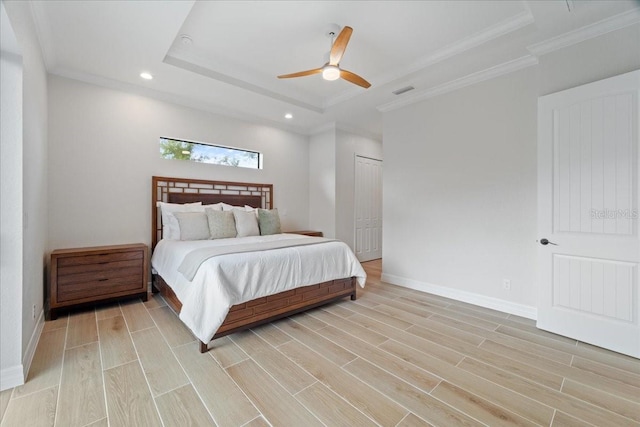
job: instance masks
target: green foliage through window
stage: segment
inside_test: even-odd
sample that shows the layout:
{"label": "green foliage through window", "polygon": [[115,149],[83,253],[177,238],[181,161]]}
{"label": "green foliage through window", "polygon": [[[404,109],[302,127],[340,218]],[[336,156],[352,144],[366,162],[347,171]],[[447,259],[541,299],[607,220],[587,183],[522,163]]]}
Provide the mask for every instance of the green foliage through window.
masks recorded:
{"label": "green foliage through window", "polygon": [[238,167],[243,167],[257,169],[261,169],[262,157],[261,153],[257,152],[221,146],[178,140],[164,137],[160,139],[160,154],[162,158],[168,159],[189,160],[197,162]]}

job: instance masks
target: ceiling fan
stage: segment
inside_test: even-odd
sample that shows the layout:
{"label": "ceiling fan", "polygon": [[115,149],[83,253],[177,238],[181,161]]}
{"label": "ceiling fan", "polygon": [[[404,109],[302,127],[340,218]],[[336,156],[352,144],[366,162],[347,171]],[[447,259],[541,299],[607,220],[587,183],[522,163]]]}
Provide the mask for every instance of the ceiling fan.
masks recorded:
{"label": "ceiling fan", "polygon": [[[324,80],[336,80],[340,78],[367,89],[372,85],[364,79],[355,73],[340,68],[339,63],[343,56],[352,33],[353,29],[349,26],[345,26],[335,40],[332,45],[329,57],[329,61],[322,67],[290,74],[276,76],[281,79],[286,78],[291,78],[307,76],[322,73]],[[331,37],[336,33],[330,33]]]}

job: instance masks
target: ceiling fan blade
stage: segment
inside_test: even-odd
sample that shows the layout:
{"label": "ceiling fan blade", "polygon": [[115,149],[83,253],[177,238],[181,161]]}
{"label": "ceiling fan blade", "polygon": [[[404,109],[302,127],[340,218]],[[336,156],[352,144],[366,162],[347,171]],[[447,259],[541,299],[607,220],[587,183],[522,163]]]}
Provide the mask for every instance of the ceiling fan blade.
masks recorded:
{"label": "ceiling fan blade", "polygon": [[349,26],[345,26],[336,39],[331,49],[330,56],[329,65],[338,65],[343,56],[352,33],[353,29]]}
{"label": "ceiling fan blade", "polygon": [[281,79],[284,78],[291,78],[307,76],[322,73],[322,68],[318,68],[316,69],[308,70],[289,74],[282,75],[276,76]]}
{"label": "ceiling fan blade", "polygon": [[341,78],[364,88],[368,88],[372,85],[364,79],[356,74],[346,70],[341,70],[340,75]]}

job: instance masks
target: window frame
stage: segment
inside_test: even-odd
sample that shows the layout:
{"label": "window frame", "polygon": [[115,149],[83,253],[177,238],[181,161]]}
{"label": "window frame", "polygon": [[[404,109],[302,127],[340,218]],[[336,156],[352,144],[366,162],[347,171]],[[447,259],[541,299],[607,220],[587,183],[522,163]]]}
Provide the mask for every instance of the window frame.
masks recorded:
{"label": "window frame", "polygon": [[[253,150],[234,147],[218,144],[208,143],[170,137],[161,136],[159,137],[160,157],[167,160],[186,160],[198,163],[232,167],[256,170],[263,170],[263,153]],[[249,166],[234,165],[225,163],[219,163],[207,161],[203,161],[191,158],[183,159],[172,157],[164,157],[162,150],[162,145],[163,141],[171,141],[181,143],[190,144],[194,146],[212,147],[239,152],[242,154],[246,153],[257,154],[257,167]]]}

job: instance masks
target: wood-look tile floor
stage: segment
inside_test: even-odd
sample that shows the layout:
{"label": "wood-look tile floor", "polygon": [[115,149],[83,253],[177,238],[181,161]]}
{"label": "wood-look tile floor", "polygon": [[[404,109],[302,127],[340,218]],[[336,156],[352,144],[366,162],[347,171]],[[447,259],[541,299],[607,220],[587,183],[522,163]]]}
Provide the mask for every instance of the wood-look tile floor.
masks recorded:
{"label": "wood-look tile floor", "polygon": [[194,338],[160,297],[105,306],[46,322],[26,385],[0,393],[0,426],[257,426],[370,425],[393,426],[515,425],[570,426],[640,426],[640,361],[536,329],[529,320],[380,282],[380,260],[364,264],[370,278],[355,302],[347,300],[215,341],[209,354],[200,354]]}

